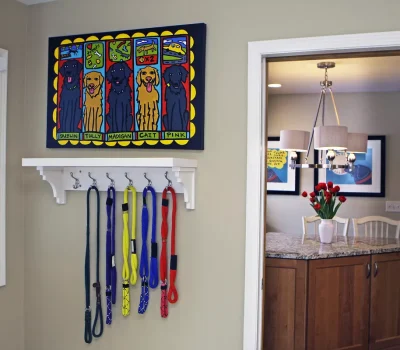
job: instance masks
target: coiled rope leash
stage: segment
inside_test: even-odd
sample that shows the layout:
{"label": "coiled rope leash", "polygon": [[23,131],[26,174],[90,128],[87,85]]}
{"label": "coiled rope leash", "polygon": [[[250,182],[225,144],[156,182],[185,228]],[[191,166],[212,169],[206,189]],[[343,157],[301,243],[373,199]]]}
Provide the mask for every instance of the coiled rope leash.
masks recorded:
{"label": "coiled rope leash", "polygon": [[[162,224],[161,228],[162,242],[162,247],[160,263],[161,294],[161,317],[164,318],[168,317],[168,302],[173,303],[177,303],[179,296],[175,284],[177,269],[177,258],[175,245],[176,227],[176,194],[174,189],[170,185],[164,189],[162,195]],[[168,228],[168,211],[169,201],[167,197],[167,192],[171,192],[173,206],[172,213],[171,242],[170,274],[170,288],[167,295],[168,284],[167,283],[167,250]]]}
{"label": "coiled rope leash", "polygon": [[[97,338],[101,336],[103,332],[103,316],[101,302],[100,269],[100,229],[99,231],[100,223],[100,195],[94,179],[93,185],[87,190],[87,231],[86,229],[87,237],[86,247],[85,268],[85,282],[86,298],[85,321],[85,343],[92,343],[92,336]],[[97,227],[96,231],[97,235],[97,245],[96,268],[96,281],[93,285],[96,291],[96,312],[92,330],[91,327],[91,317],[90,294],[90,193],[92,189],[96,192],[97,202],[97,216],[96,221]],[[96,333],[97,323],[100,322],[100,328],[98,333]]]}
{"label": "coiled rope leash", "polygon": [[179,298],[178,292],[175,285],[177,273],[177,265],[178,257],[176,253],[176,210],[177,212],[176,194],[175,190],[169,186],[168,189],[172,196],[173,207],[172,212],[172,217],[171,240],[171,246],[170,269],[170,285],[168,293],[168,300],[171,304],[175,304]]}
{"label": "coiled rope leash", "polygon": [[150,280],[152,280],[153,284],[158,282],[157,259],[155,261],[155,269],[154,271],[153,258],[153,252],[157,258],[157,248],[155,245],[155,253],[154,250],[153,241],[155,241],[156,229],[156,193],[153,187],[147,186],[143,191],[142,225],[142,245],[140,267],[140,275],[142,279],[142,286],[139,306],[138,311],[139,314],[144,314],[147,309],[149,301],[149,281],[148,283],[149,273],[148,250],[147,243],[148,229],[149,215],[146,200],[148,190],[152,193],[152,202],[153,206],[152,219],[152,270],[150,274]]}
{"label": "coiled rope leash", "polygon": [[[123,259],[124,259],[122,272],[123,284],[123,295],[122,312],[123,316],[128,316],[130,313],[130,290],[129,292],[130,284],[135,285],[137,281],[137,273],[138,261],[136,251],[136,190],[131,184],[124,190],[124,203],[122,204],[123,218]],[[132,221],[131,236],[132,234],[131,243],[131,266],[132,272],[130,276],[129,263],[129,215],[128,194],[130,191],[132,195],[132,204],[131,215]]]}
{"label": "coiled rope leash", "polygon": [[114,186],[110,186],[107,191],[107,199],[106,203],[107,219],[106,247],[106,289],[107,311],[106,324],[111,326],[112,322],[112,304],[116,304],[116,288],[117,274],[115,260],[115,230],[116,192]]}

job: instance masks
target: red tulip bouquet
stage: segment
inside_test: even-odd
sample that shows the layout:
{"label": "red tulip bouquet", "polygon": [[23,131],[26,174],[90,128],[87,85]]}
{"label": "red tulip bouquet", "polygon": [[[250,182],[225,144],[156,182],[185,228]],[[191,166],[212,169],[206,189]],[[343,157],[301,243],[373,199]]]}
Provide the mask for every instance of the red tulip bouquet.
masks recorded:
{"label": "red tulip bouquet", "polygon": [[[319,183],[315,188],[315,192],[311,192],[309,195],[310,204],[317,214],[321,219],[333,219],[341,206],[347,200],[345,196],[339,196],[340,187],[335,185],[331,182],[326,183]],[[309,196],[305,190],[301,195],[306,198]]]}
{"label": "red tulip bouquet", "polygon": [[[332,241],[334,230],[334,226],[332,221],[341,206],[346,200],[346,196],[339,196],[340,187],[335,185],[331,182],[326,183],[319,183],[315,188],[315,192],[311,192],[309,195],[310,205],[321,219],[321,222],[319,226],[319,231],[320,241],[323,243],[331,243]],[[303,197],[307,198],[308,194],[305,190],[302,194]]]}

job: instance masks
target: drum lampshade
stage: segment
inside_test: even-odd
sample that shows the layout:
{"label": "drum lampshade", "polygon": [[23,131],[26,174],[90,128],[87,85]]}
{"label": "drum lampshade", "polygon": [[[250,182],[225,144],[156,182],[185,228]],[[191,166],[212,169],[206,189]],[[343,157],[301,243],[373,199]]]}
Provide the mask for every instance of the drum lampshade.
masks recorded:
{"label": "drum lampshade", "polygon": [[368,136],[367,134],[357,133],[349,133],[348,136],[348,143],[347,152],[350,153],[367,153]]}
{"label": "drum lampshade", "polygon": [[347,149],[348,139],[348,128],[344,126],[319,126],[314,128],[314,148],[320,150],[343,150]]}
{"label": "drum lampshade", "polygon": [[280,130],[280,144],[279,148],[282,150],[298,152],[307,152],[309,139],[310,139],[310,133],[306,131],[294,130]]}

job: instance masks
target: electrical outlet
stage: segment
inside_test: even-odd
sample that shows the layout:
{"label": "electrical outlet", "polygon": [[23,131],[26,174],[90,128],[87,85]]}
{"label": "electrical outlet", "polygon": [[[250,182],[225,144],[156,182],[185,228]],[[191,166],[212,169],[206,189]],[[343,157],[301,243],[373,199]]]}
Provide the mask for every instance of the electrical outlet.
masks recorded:
{"label": "electrical outlet", "polygon": [[386,212],[400,212],[400,202],[398,201],[386,201]]}

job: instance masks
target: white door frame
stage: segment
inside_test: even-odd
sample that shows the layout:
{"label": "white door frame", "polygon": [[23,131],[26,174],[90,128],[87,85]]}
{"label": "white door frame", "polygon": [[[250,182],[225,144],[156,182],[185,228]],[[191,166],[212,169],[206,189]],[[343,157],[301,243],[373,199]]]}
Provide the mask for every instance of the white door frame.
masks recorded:
{"label": "white door frame", "polygon": [[6,132],[7,98],[7,80],[8,58],[8,51],[0,48],[0,288],[6,284]]}
{"label": "white door frame", "polygon": [[247,127],[247,174],[246,197],[246,231],[245,276],[244,321],[243,350],[261,350],[262,322],[262,295],[261,290],[263,273],[264,247],[264,235],[263,231],[265,226],[264,212],[265,176],[265,167],[264,163],[265,157],[266,125],[265,121],[266,111],[265,101],[266,95],[266,57],[278,57],[337,53],[396,50],[400,50],[400,31],[389,32],[317,37],[250,42],[248,46],[248,104]]}

